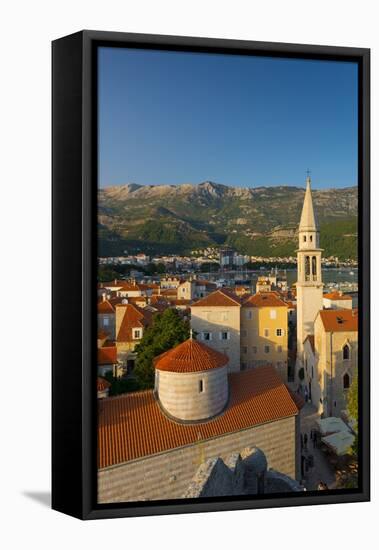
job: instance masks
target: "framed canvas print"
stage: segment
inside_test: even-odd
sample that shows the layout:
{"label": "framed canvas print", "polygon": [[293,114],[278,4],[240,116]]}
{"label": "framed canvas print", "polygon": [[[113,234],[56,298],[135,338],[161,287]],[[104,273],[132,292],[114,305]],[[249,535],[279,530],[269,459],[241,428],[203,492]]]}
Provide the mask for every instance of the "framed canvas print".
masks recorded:
{"label": "framed canvas print", "polygon": [[365,501],[369,499],[370,459],[369,340],[369,51],[365,49],[85,31],[53,41],[53,508],[83,519]]}

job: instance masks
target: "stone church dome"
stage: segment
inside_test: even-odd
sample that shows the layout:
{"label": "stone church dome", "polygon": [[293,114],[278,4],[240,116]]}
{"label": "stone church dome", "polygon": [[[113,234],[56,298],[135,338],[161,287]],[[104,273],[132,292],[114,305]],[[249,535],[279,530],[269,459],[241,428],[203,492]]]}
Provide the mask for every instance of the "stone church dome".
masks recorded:
{"label": "stone church dome", "polygon": [[191,422],[209,419],[220,413],[225,408],[228,398],[228,387],[227,366],[229,359],[226,355],[215,350],[193,339],[189,339],[157,357],[154,362],[155,370],[155,394],[164,412],[174,419]]}

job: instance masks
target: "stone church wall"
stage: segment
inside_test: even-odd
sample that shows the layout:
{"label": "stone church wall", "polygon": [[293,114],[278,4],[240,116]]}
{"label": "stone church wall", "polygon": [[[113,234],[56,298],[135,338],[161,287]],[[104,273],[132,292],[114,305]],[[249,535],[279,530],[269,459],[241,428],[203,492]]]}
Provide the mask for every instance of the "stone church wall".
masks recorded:
{"label": "stone church wall", "polygon": [[259,447],[266,456],[269,467],[293,478],[298,478],[298,442],[299,438],[298,415],[265,424],[163,453],[107,468],[99,471],[98,476],[98,503],[107,503],[140,500],[153,500],[181,498],[190,484],[193,477],[201,464],[210,458],[220,457],[224,460],[233,452],[251,446]]}

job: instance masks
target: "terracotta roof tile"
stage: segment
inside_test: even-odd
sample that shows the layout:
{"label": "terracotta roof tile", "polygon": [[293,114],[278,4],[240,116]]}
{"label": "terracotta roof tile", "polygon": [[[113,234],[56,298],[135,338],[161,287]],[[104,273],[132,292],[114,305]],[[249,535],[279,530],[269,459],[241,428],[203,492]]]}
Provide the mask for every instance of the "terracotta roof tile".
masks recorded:
{"label": "terracotta roof tile", "polygon": [[171,420],[163,413],[151,390],[127,394],[102,400],[99,406],[98,445],[98,468],[105,468],[113,465],[163,452],[226,434],[236,432],[258,425],[297,415],[299,409],[284,383],[280,379],[274,367],[265,366],[254,369],[229,375],[230,399],[227,409],[220,415],[206,422],[187,424],[178,423]]}
{"label": "terracotta roof tile", "polygon": [[274,293],[268,292],[260,292],[248,297],[243,301],[243,307],[288,307],[286,303]]}
{"label": "terracotta roof tile", "polygon": [[191,307],[212,307],[216,306],[225,307],[236,306],[240,307],[241,303],[239,298],[231,292],[224,289],[218,289],[207,296],[193,303]]}
{"label": "terracotta roof tile", "polygon": [[97,338],[103,340],[104,338],[104,340],[108,338],[109,334],[105,331],[103,329],[99,329],[97,334]]}
{"label": "terracotta roof tile", "polygon": [[354,331],[358,330],[358,309],[343,309],[335,310],[327,309],[325,310],[321,310],[319,314],[326,332]]}
{"label": "terracotta roof tile", "polygon": [[106,379],[99,377],[97,379],[97,391],[103,391],[109,388],[110,388],[111,384]]}
{"label": "terracotta roof tile", "polygon": [[326,298],[332,300],[352,300],[352,297],[349,295],[341,293],[343,292],[334,291],[333,292],[327,293],[323,295],[323,298]]}
{"label": "terracotta roof tile", "polygon": [[116,307],[125,308],[125,313],[122,320],[116,339],[119,342],[128,342],[132,341],[132,329],[140,327],[142,328],[146,327],[152,323],[152,312],[148,310],[142,309],[134,304],[128,304],[122,304]]}
{"label": "terracotta roof tile", "polygon": [[226,355],[215,350],[196,340],[189,339],[174,348],[162,354],[155,358],[154,363],[155,368],[159,370],[175,372],[199,372],[222,367],[228,363],[229,359]]}
{"label": "terracotta roof tile", "polygon": [[102,300],[98,302],[97,308],[98,314],[108,314],[115,313],[115,311],[114,307],[109,300]]}
{"label": "terracotta roof tile", "polygon": [[115,364],[117,363],[117,350],[116,346],[112,345],[114,346],[105,346],[101,348],[98,348],[98,357],[97,361],[98,365],[102,365]]}

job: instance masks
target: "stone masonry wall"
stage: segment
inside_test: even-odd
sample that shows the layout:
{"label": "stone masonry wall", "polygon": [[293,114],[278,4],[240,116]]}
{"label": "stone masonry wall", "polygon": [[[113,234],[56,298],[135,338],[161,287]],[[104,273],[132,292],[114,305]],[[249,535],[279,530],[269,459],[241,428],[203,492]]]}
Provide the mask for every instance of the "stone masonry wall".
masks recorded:
{"label": "stone masonry wall", "polygon": [[[224,408],[228,399],[228,388],[227,369],[225,367],[202,372],[184,373],[178,373],[167,371],[156,371],[156,390],[163,408],[174,417],[183,420],[197,420],[210,418],[221,412]],[[202,391],[199,390],[200,381],[202,384]]]}
{"label": "stone masonry wall", "polygon": [[174,499],[182,497],[199,467],[207,459],[218,456],[225,460],[234,450],[241,450],[249,446],[257,446],[265,453],[269,467],[293,478],[298,475],[298,440],[297,417],[294,416],[244,430],[156,455],[98,471],[98,503],[105,503],[142,500]]}

